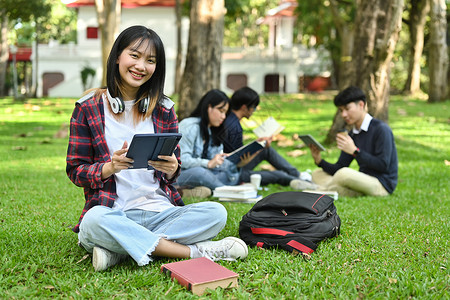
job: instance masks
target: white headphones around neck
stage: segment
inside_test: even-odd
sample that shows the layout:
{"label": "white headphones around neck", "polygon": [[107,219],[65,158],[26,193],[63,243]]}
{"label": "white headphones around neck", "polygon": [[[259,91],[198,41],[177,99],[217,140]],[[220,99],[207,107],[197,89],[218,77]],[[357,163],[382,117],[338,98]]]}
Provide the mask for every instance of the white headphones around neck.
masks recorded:
{"label": "white headphones around neck", "polygon": [[[121,113],[123,112],[125,108],[124,101],[118,97],[112,97],[108,89],[107,88],[106,94],[112,110],[115,114]],[[139,102],[138,107],[139,112],[144,113],[147,111],[149,104],[149,99],[150,98],[146,97]]]}

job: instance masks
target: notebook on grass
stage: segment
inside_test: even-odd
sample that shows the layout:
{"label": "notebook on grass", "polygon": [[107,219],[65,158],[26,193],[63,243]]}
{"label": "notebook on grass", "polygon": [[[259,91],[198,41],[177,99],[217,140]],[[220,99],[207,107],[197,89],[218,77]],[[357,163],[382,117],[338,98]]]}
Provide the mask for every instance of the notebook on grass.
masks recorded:
{"label": "notebook on grass", "polygon": [[218,287],[226,288],[231,287],[238,287],[238,274],[202,256],[201,258],[191,259],[165,264],[161,266],[161,271],[173,279],[178,281],[178,283],[190,290],[197,295],[201,295],[208,289],[214,289]]}

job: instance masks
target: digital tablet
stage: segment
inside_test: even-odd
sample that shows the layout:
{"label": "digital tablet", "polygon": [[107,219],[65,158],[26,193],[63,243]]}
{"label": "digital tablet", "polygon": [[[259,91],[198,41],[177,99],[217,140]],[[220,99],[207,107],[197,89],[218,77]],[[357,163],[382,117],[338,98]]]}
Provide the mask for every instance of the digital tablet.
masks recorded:
{"label": "digital tablet", "polygon": [[299,135],[299,137],[309,148],[309,145],[313,144],[314,145],[321,151],[325,151],[326,149],[316,140],[309,134],[305,135]]}
{"label": "digital tablet", "polygon": [[133,166],[129,168],[136,169],[141,168],[154,169],[148,165],[148,161],[151,160],[155,161],[161,159],[158,159],[158,155],[162,155],[171,156],[175,150],[182,135],[181,133],[157,133],[153,134],[135,134],[132,140],[128,150],[126,156],[134,160]]}

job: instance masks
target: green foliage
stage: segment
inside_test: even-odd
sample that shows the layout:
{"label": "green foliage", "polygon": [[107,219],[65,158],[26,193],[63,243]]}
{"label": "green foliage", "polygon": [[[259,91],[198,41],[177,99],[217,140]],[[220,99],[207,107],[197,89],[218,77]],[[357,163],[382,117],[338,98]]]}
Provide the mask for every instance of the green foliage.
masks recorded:
{"label": "green foliage", "polygon": [[51,13],[48,19],[43,20],[39,34],[39,41],[42,43],[47,43],[51,39],[56,40],[63,44],[71,42],[76,42],[77,38],[77,11],[73,8],[69,8],[65,5],[59,0],[46,0],[52,7]]}
{"label": "green foliage", "polygon": [[7,1],[12,10],[9,16],[11,24],[9,37],[12,44],[17,43],[21,45],[30,45],[37,37],[40,43],[48,43],[51,39],[59,41],[61,43],[76,42],[77,33],[76,22],[77,12],[73,9],[69,9],[59,0],[53,0],[37,1],[37,8],[31,5],[36,1],[27,1],[29,7],[25,10],[21,9],[21,3],[16,1]]}
{"label": "green foliage", "polygon": [[86,90],[91,87],[92,80],[93,80],[96,73],[95,69],[94,69],[88,65],[85,65],[80,72],[82,84],[83,86],[83,90]]}
{"label": "green foliage", "polygon": [[[331,11],[331,5],[329,0],[313,0],[311,1],[298,1],[298,6],[296,11],[298,14],[297,25],[301,34],[299,35],[300,39],[298,42],[305,45],[311,45],[311,37],[315,37],[317,38],[315,46],[323,45],[330,51],[335,52],[339,55],[341,40],[340,34],[336,27],[336,23]],[[354,22],[356,10],[354,1],[333,1],[336,2],[338,14],[337,18],[342,22],[350,25]]]}
{"label": "green foliage", "polygon": [[0,3],[0,10],[4,9],[6,12],[6,14],[10,20],[20,19],[23,21],[28,21],[33,19],[31,18],[36,18],[43,17],[47,16],[50,10],[50,4],[46,2],[43,3],[42,0],[2,0]]}
{"label": "green foliage", "polygon": [[[413,1],[406,1],[403,16],[402,30],[400,31],[400,35],[397,43],[392,61],[391,76],[391,93],[401,93],[403,90],[408,77],[408,69],[410,61],[412,58],[411,47],[410,30],[411,18],[410,14],[412,9],[411,5]],[[428,49],[427,42],[429,34],[429,27],[427,22],[424,28],[424,47],[421,62],[421,75],[420,79],[421,83],[421,89],[426,93],[428,90],[428,67],[426,63],[426,59],[428,55]]]}
{"label": "green foliage", "polygon": [[225,23],[224,30],[224,46],[231,46],[235,47],[259,45],[262,41],[267,46],[268,34],[268,25],[257,25],[257,20],[264,17],[269,9],[274,8],[279,4],[279,0],[225,0],[225,4],[227,11],[224,19]]}
{"label": "green foliage", "polygon": [[[321,243],[309,261],[280,250],[249,249],[249,258],[243,261],[219,263],[240,274],[238,288],[231,290],[219,289],[208,293],[202,298],[221,299],[227,298],[246,299],[405,299],[411,298],[430,299],[449,299],[449,196],[450,167],[444,162],[450,158],[450,102],[429,104],[422,100],[393,97],[390,103],[390,124],[395,135],[399,158],[399,186],[392,196],[384,197],[339,198],[336,204],[342,223],[341,236]],[[63,123],[69,122],[75,99],[36,99],[20,104],[9,98],[0,100],[0,154],[3,159],[0,168],[0,256],[0,294],[7,299],[41,298],[114,298],[198,299],[182,287],[161,274],[160,265],[174,260],[160,259],[145,267],[139,267],[131,259],[102,273],[93,272],[91,257],[77,245],[77,237],[70,229],[77,221],[84,203],[82,190],[71,183],[65,173],[65,159],[68,137],[54,138]],[[287,138],[296,133],[311,133],[322,142],[331,124],[335,109],[331,101],[333,94],[319,96],[307,95],[262,96],[260,108],[251,119],[256,122],[265,119],[270,113],[287,128],[282,132]],[[240,218],[250,209],[251,204],[223,203],[228,211],[228,224],[218,238],[230,235],[237,236]],[[313,169],[314,165],[309,153],[295,158],[286,154],[301,143],[297,142],[293,147],[277,147],[281,154],[301,170]],[[340,153],[331,145],[324,157],[333,161]],[[263,194],[289,190],[289,188],[271,185]],[[244,126],[247,134],[251,134],[251,126]],[[197,199],[186,199],[186,203],[194,203]]]}

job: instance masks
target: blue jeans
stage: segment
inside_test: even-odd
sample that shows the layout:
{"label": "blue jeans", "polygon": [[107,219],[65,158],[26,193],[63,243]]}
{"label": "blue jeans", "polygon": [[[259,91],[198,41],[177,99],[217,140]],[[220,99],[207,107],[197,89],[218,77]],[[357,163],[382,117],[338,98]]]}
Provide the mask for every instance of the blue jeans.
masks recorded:
{"label": "blue jeans", "polygon": [[99,205],[92,208],[86,213],[80,225],[79,240],[81,244],[88,252],[92,253],[94,247],[99,246],[116,253],[130,255],[140,266],[145,265],[152,261],[151,254],[155,249],[162,238],[182,244],[189,245],[214,238],[225,227],[227,216],[227,211],[221,204],[214,202],[201,202],[184,206],[175,206],[160,212],[137,210],[122,211]]}
{"label": "blue jeans", "polygon": [[199,186],[205,186],[213,190],[218,187],[226,185],[234,185],[238,184],[239,180],[239,173],[231,172],[226,171],[221,168],[214,169],[210,169],[202,167],[195,167],[187,169],[182,169],[177,181],[176,185],[189,188]]}
{"label": "blue jeans", "polygon": [[[299,179],[300,172],[285,159],[274,149],[272,147],[268,147],[263,149],[253,160],[241,169],[241,173],[240,180],[244,182],[250,182],[250,176],[253,174],[261,174],[261,185],[274,184],[279,184],[284,186],[288,186],[293,179]],[[277,170],[273,171],[252,171],[256,166],[264,160],[270,163]]]}

